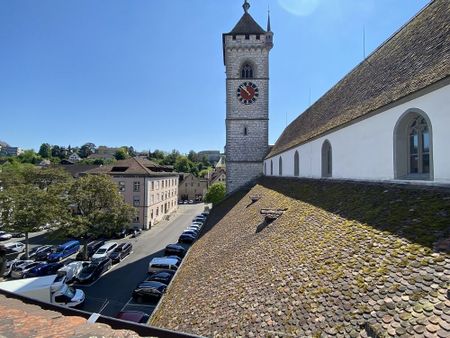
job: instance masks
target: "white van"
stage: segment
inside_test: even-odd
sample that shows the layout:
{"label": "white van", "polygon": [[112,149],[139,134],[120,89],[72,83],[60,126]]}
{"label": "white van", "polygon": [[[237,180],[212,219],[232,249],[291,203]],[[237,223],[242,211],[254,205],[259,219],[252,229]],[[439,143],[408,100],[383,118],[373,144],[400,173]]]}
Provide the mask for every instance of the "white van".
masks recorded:
{"label": "white van", "polygon": [[96,251],[92,257],[92,261],[108,257],[114,250],[118,245],[117,242],[107,242]]}

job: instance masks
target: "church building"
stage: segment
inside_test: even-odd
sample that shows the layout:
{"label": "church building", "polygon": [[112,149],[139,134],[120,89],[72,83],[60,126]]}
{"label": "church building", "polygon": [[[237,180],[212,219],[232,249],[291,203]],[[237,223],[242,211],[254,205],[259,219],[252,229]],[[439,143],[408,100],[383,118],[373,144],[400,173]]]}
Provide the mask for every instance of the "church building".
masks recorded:
{"label": "church building", "polygon": [[428,5],[297,118],[285,129],[264,160],[264,174],[269,176],[296,177],[395,182],[422,184],[450,184],[450,0],[434,0]]}

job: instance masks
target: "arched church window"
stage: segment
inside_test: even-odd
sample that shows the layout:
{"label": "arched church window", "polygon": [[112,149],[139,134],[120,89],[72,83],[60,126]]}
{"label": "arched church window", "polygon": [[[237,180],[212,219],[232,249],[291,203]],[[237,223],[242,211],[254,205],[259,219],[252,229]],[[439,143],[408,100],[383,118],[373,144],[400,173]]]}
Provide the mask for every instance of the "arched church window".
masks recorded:
{"label": "arched church window", "polygon": [[279,160],[279,176],[282,176],[283,172],[282,167],[282,158],[280,155]]}
{"label": "arched church window", "polygon": [[299,176],[299,168],[300,166],[299,155],[298,151],[295,151],[294,158],[294,176]]}
{"label": "arched church window", "polygon": [[253,69],[251,65],[247,63],[242,67],[241,76],[243,78],[253,78]]}
{"label": "arched church window", "polygon": [[432,161],[432,142],[431,123],[427,115],[423,112],[413,110],[405,114],[399,121],[396,126],[394,133],[394,139],[395,147],[394,151],[395,161],[395,178],[406,179],[432,179],[433,164]]}
{"label": "arched church window", "polygon": [[327,140],[325,140],[322,146],[322,177],[332,177],[332,148],[330,142]]}
{"label": "arched church window", "polygon": [[271,160],[270,165],[270,175],[273,176],[273,160]]}

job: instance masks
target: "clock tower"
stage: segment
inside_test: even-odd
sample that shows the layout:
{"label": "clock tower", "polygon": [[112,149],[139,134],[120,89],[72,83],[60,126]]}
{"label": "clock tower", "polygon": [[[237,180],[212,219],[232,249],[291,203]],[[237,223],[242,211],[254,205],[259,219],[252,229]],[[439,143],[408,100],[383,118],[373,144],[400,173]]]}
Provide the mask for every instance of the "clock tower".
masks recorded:
{"label": "clock tower", "polygon": [[268,109],[269,97],[269,53],[273,46],[273,34],[270,27],[270,17],[268,17],[267,30],[262,29],[249,13],[250,4],[245,0],[243,7],[244,14],[231,32],[223,34],[223,45],[224,61],[226,69],[226,147],[227,193],[232,192],[248,184],[263,173],[263,160],[268,151],[268,131],[269,113]]}

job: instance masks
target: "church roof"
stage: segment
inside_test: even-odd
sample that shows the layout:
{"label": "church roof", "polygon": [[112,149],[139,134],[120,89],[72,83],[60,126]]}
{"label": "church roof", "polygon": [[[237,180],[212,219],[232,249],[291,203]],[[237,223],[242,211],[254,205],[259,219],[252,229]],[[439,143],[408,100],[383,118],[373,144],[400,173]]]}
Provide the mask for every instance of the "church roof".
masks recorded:
{"label": "church roof", "polygon": [[434,0],[409,22],[356,67],[287,127],[279,138],[267,157],[271,157],[323,134],[331,130],[377,110],[389,104],[394,103],[405,97],[448,77],[450,73],[450,0]]}
{"label": "church roof", "polygon": [[244,14],[236,25],[228,35],[250,34],[265,34],[266,32],[252,17],[249,13],[244,13]]}
{"label": "church roof", "polygon": [[[367,331],[374,337],[413,337],[450,337],[450,292],[448,288],[450,280],[450,254],[450,231],[448,224],[450,205],[450,190],[405,186],[266,177],[259,180],[249,193],[239,191],[213,207],[198,241],[191,248],[171,285],[151,319],[152,325],[189,332],[208,337],[219,335],[223,337],[368,337]],[[284,210],[279,218],[268,224],[264,220],[263,210]]]}

